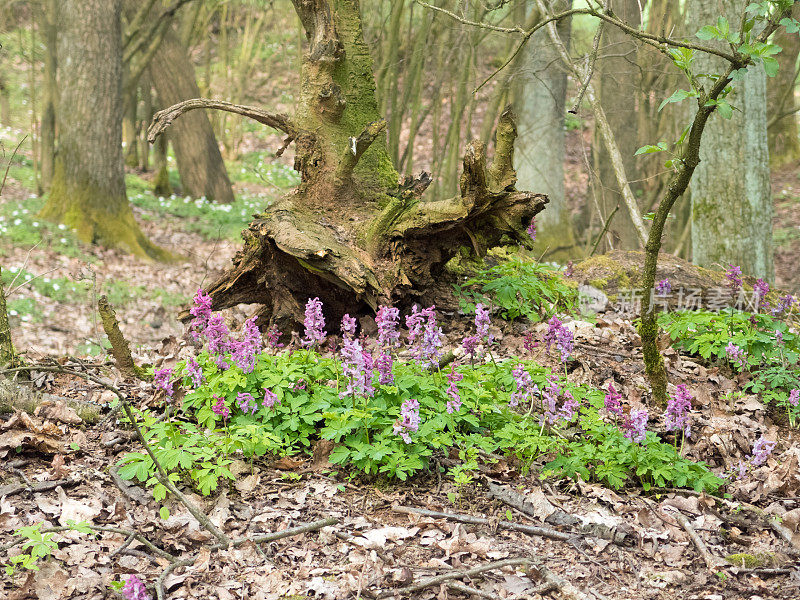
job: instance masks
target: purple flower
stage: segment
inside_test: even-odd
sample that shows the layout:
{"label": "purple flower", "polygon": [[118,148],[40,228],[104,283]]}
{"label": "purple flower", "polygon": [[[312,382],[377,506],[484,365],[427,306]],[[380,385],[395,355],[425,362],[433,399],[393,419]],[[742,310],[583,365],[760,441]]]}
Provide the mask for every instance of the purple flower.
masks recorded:
{"label": "purple flower", "polygon": [[776,442],[767,440],[762,436],[754,443],[752,456],[749,462],[754,466],[759,466],[764,464],[773,451],[776,445]]}
{"label": "purple flower", "polygon": [[790,294],[786,294],[786,295],[780,298],[776,307],[772,309],[772,313],[774,316],[778,316],[785,312],[790,311],[795,301],[794,297]]}
{"label": "purple flower", "polygon": [[618,393],[613,384],[614,383],[609,383],[608,390],[605,396],[604,403],[605,410],[611,414],[615,415],[615,417],[620,418],[623,416],[623,408],[621,402],[622,395]]}
{"label": "purple flower", "polygon": [[151,596],[147,593],[145,585],[139,577],[135,575],[129,575],[126,580],[124,585],[121,590],[121,592],[125,600],[151,600]]}
{"label": "purple flower", "polygon": [[512,375],[516,384],[516,391],[510,395],[509,406],[515,407],[521,403],[525,403],[532,398],[534,392],[538,393],[538,388],[532,382],[532,378],[525,368],[523,363],[519,363],[512,371]]}
{"label": "purple flower", "polygon": [[193,387],[197,388],[204,383],[205,379],[201,366],[197,362],[194,357],[190,357],[186,363],[186,376],[191,378]]}
{"label": "purple flower", "polygon": [[356,394],[365,397],[371,397],[375,394],[372,383],[373,373],[373,365],[372,356],[365,351],[358,340],[346,337],[341,352],[342,368],[343,374],[349,379],[346,389],[340,393],[340,398]]}
{"label": "purple flower", "polygon": [[463,380],[463,375],[452,368],[450,373],[447,376],[449,384],[446,393],[452,398],[446,404],[446,409],[449,414],[451,414],[460,410],[462,404],[462,400],[457,385],[457,383]]}
{"label": "purple flower", "polygon": [[279,341],[282,334],[276,325],[274,325],[269,328],[266,334],[268,345],[270,348],[277,349],[284,346]]}
{"label": "purple flower", "polygon": [[379,347],[386,348],[396,347],[399,343],[400,337],[400,333],[398,329],[399,319],[399,309],[394,307],[380,306],[377,312],[375,320],[378,330],[378,337],[377,342]]}
{"label": "purple flower", "polygon": [[742,287],[742,275],[741,268],[738,266],[729,265],[729,269],[726,273],[726,279],[727,279],[731,297],[735,299]]}
{"label": "purple flower", "polygon": [[754,286],[754,294],[756,302],[756,308],[759,313],[762,310],[769,310],[769,303],[765,300],[770,288],[768,284],[763,279],[759,278]]}
{"label": "purple flower", "polygon": [[568,422],[572,420],[580,407],[580,403],[574,399],[574,396],[568,391],[564,391],[565,399],[559,414],[562,418]]}
{"label": "purple flower", "polygon": [[230,415],[230,411],[226,405],[224,399],[221,397],[215,395],[213,396],[217,401],[212,407],[212,411],[219,416],[221,416],[224,421],[227,420]]}
{"label": "purple flower", "polygon": [[655,287],[656,294],[659,296],[667,296],[671,293],[672,287],[669,279],[665,278],[665,279],[658,281]]}
{"label": "purple flower", "polygon": [[247,414],[248,412],[253,416],[258,410],[258,404],[254,397],[249,393],[246,392],[237,394],[237,403],[242,413]]}
{"label": "purple flower", "polygon": [[402,438],[406,444],[411,444],[410,432],[414,432],[418,431],[420,423],[419,406],[419,402],[415,399],[410,399],[403,402],[401,406],[401,412],[400,417],[395,423],[393,427],[394,433]]}
{"label": "purple flower", "polygon": [[258,355],[261,353],[263,345],[259,328],[255,324],[256,316],[246,320],[244,326],[244,337],[242,341],[238,342],[231,342],[230,345],[232,352],[231,358],[241,369],[245,373],[250,373],[254,370]]}
{"label": "purple flower", "polygon": [[535,340],[533,331],[527,330],[524,335],[523,345],[525,350],[529,353],[532,353],[534,349],[538,346],[538,341]]}
{"label": "purple flower", "polygon": [[207,347],[210,353],[214,355],[222,355],[230,349],[231,345],[229,330],[221,314],[215,314],[209,320],[203,334],[206,339]]}
{"label": "purple flower", "polygon": [[558,419],[557,402],[562,393],[562,389],[559,384],[558,378],[552,375],[548,377],[548,386],[541,391],[543,411],[542,423],[546,422],[551,424],[555,423]]}
{"label": "purple flower", "polygon": [[423,366],[436,366],[440,353],[439,349],[442,345],[442,330],[437,325],[434,305],[418,311],[416,304],[412,309],[412,314],[406,317],[406,324],[409,330],[408,338],[416,358]]}
{"label": "purple flower", "polygon": [[726,354],[729,360],[736,365],[739,369],[743,369],[747,365],[747,360],[746,353],[742,349],[735,345],[731,342],[729,342],[725,349]]}
{"label": "purple flower", "polygon": [[776,330],[775,335],[776,342],[779,346],[783,346],[784,344],[784,339],[783,334],[780,330]]}
{"label": "purple flower", "polygon": [[574,273],[574,269],[573,262],[571,259],[567,264],[564,274],[565,277],[572,277]]}
{"label": "purple flower", "polygon": [[342,319],[341,329],[343,336],[355,337],[356,329],[356,319],[348,314],[345,314]]}
{"label": "purple flower", "polygon": [[167,397],[172,398],[174,391],[173,384],[170,380],[172,376],[172,368],[154,369],[154,387],[165,391]]}
{"label": "purple flower", "polygon": [[482,340],[487,340],[491,345],[491,341],[488,330],[490,323],[489,311],[481,303],[477,303],[475,309],[475,324],[477,332],[477,336]]}
{"label": "purple flower", "polygon": [[545,336],[545,342],[548,352],[554,344],[561,354],[561,361],[566,362],[569,358],[574,346],[574,339],[573,334],[562,322],[557,316],[553,316],[548,322],[549,328]]}
{"label": "purple flower", "polygon": [[305,333],[305,338],[301,341],[302,345],[314,347],[325,340],[327,334],[324,330],[325,325],[325,321],[322,310],[323,306],[318,297],[316,297],[307,301],[305,308],[305,317],[304,321]]}
{"label": "purple flower", "polygon": [[268,389],[265,389],[264,397],[262,403],[265,408],[269,409],[273,408],[276,404],[280,403],[280,401],[275,393]]}
{"label": "purple flower", "polygon": [[629,416],[626,416],[623,422],[622,428],[624,432],[624,437],[631,439],[633,442],[640,443],[644,441],[646,436],[646,427],[648,419],[648,411],[645,409],[631,412]]}
{"label": "purple flower", "polygon": [[478,335],[466,336],[462,341],[462,346],[466,354],[471,357],[470,359],[473,363],[475,358],[479,341]]}
{"label": "purple flower", "polygon": [[394,383],[393,366],[393,359],[390,353],[383,351],[381,351],[375,363],[376,368],[379,376],[379,383],[382,385],[390,385]]}
{"label": "purple flower", "polygon": [[537,234],[535,221],[535,217],[533,218],[532,218],[530,223],[526,231],[531,238],[534,243],[536,240],[536,234]]}
{"label": "purple flower", "polygon": [[667,408],[664,414],[666,431],[682,431],[686,438],[690,438],[690,419],[691,401],[693,397],[684,384],[678,384],[675,395],[668,401]]}
{"label": "purple flower", "polygon": [[794,389],[790,391],[788,399],[789,404],[795,407],[797,407],[800,402],[800,389]]}
{"label": "purple flower", "polygon": [[204,293],[202,289],[198,289],[193,299],[194,304],[190,310],[190,314],[194,317],[190,325],[190,331],[195,341],[199,340],[207,325],[212,313],[211,307],[212,305],[212,300],[210,296]]}
{"label": "purple flower", "polygon": [[216,355],[215,358],[215,363],[219,370],[226,370],[230,368],[230,365],[225,358],[224,355]]}

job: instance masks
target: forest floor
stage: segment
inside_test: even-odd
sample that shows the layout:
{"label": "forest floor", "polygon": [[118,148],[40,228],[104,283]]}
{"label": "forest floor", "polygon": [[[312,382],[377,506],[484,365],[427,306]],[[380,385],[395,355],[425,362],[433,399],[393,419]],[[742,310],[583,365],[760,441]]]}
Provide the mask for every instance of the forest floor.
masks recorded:
{"label": "forest floor", "polygon": [[[731,400],[744,382],[717,365],[668,349],[665,353],[672,383],[685,383],[698,400],[692,414],[694,434],[685,455],[708,463],[718,474],[734,471],[761,435],[779,444],[767,463],[728,485],[721,499],[689,490],[646,491],[631,486],[617,492],[596,484],[541,477],[538,463],[527,473],[511,460],[482,464],[476,486],[459,486],[438,472],[401,484],[362,478],[330,466],[322,449],[314,459],[297,457],[234,463],[235,483],[210,497],[188,495],[231,538],[253,537],[333,516],[339,522],[321,530],[262,544],[247,543],[230,550],[210,552],[213,539],[176,500],[168,501],[170,516],[164,521],[150,491],[122,482],[110,467],[137,446],[130,431],[109,413],[110,394],[97,385],[64,375],[35,374],[35,389],[57,397],[32,418],[0,415],[0,549],[19,527],[38,523],[66,525],[71,520],[138,532],[167,552],[192,561],[164,578],[169,598],[367,598],[439,575],[453,574],[506,559],[531,559],[544,568],[496,567],[472,578],[462,576],[403,595],[415,598],[469,598],[465,584],[489,598],[571,598],[723,600],[800,598],[800,435],[755,394]],[[31,197],[26,169],[12,170],[0,200],[0,251],[15,341],[29,362],[50,361],[121,380],[105,360],[105,342],[93,308],[100,293],[108,294],[139,362],[151,362],[173,351],[185,328],[175,317],[178,308],[226,267],[239,245],[236,233],[260,206],[292,183],[280,165],[266,175],[279,183],[263,183],[264,174],[237,183],[242,198],[229,210],[177,198],[160,200],[145,193],[139,176],[129,176],[129,193],[144,232],[156,243],[187,258],[184,263],[157,265],[77,243],[69,233],[35,219],[41,201]],[[122,574],[137,573],[152,586],[170,562],[123,533],[104,531],[93,536],[70,531],[58,535],[59,547],[38,571],[4,578],[0,591],[11,600],[119,597],[108,589]],[[577,348],[569,364],[570,380],[605,388],[613,379],[630,409],[641,408],[645,383],[638,335],[628,317],[602,313],[592,321],[573,321]],[[776,266],[779,285],[796,292],[800,289],[800,184],[795,166],[776,173],[773,184],[776,201]],[[500,358],[520,355],[527,325],[493,322]],[[119,383],[137,407],[158,406],[150,386]],[[62,400],[97,407],[103,419],[95,425],[80,424]],[[465,330],[456,319],[445,324],[448,348],[457,345]],[[450,513],[449,519],[397,512],[399,506]],[[558,540],[504,528],[508,525],[534,525]],[[456,523],[453,513],[484,517],[485,524]],[[248,315],[245,307],[228,314],[234,328]],[[525,503],[516,508],[501,498],[495,486]],[[535,591],[544,583],[553,584],[556,592]],[[781,518],[780,528],[769,525],[772,516]],[[530,327],[540,340],[542,324]],[[538,361],[553,364],[544,353]]]}

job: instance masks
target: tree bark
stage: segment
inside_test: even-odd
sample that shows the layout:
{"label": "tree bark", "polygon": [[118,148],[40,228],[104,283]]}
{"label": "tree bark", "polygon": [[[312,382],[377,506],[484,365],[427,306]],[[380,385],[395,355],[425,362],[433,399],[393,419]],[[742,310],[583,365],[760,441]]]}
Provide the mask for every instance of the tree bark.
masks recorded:
{"label": "tree bark", "polygon": [[41,151],[41,176],[42,186],[45,191],[49,190],[53,176],[55,157],[55,127],[56,119],[57,89],[56,73],[57,65],[57,39],[58,5],[57,0],[48,0],[42,12],[42,28],[45,48],[44,57],[43,90],[43,105],[40,129]]}
{"label": "tree bark", "polygon": [[[639,198],[641,190],[638,184],[638,166],[634,153],[639,146],[638,131],[634,125],[637,120],[637,103],[635,99],[640,93],[641,74],[637,64],[638,43],[629,35],[614,26],[604,26],[597,64],[598,100],[604,111],[623,159],[624,169],[635,197]],[[596,130],[594,146],[595,165],[603,210],[605,219],[617,205],[622,203],[621,191],[616,181],[611,159],[601,139],[600,135]],[[620,210],[609,227],[616,249],[635,249],[641,246],[629,212]],[[641,14],[638,0],[616,0],[613,4],[615,15],[635,28],[641,24]]]}
{"label": "tree bark", "polygon": [[59,141],[50,196],[41,214],[43,218],[62,222],[75,230],[82,241],[120,248],[132,253],[157,260],[169,259],[170,255],[147,240],[137,225],[126,197],[121,142],[121,39],[120,4],[118,0],[67,0],[61,3],[61,33],[58,53],[61,58],[61,97],[57,110]]}
{"label": "tree bark", "polygon": [[[173,148],[184,194],[196,197],[204,197],[222,203],[233,203],[234,197],[232,187],[208,116],[202,111],[194,111],[176,123],[168,135]],[[165,108],[180,101],[199,97],[200,93],[195,79],[194,68],[185,48],[181,44],[176,33],[171,27],[165,34],[162,42],[149,67],[153,85],[160,105]]]}
{"label": "tree bark", "polygon": [[0,268],[0,368],[8,366],[14,367],[19,365],[18,359],[13,344],[7,312],[6,300],[2,278],[2,268]]}
{"label": "tree bark", "polygon": [[[736,92],[729,100],[737,108],[729,121],[719,117],[710,120],[705,130],[700,151],[700,161],[691,184],[693,262],[701,266],[718,266],[739,265],[745,274],[770,280],[774,277],[772,242],[772,204],[768,158],[766,115],[766,77],[763,69],[751,68],[740,82],[736,82]],[[744,0],[722,0],[712,3],[694,0],[689,5],[688,23],[714,23],[720,14],[726,15],[731,23],[737,22],[748,2]],[[719,73],[726,66],[719,59],[700,54],[695,59],[697,73]]]}
{"label": "tree bark", "polygon": [[[767,79],[767,114],[769,119],[768,132],[768,141],[771,167],[779,167],[800,158],[800,140],[798,133],[797,106],[795,95],[795,85],[797,77],[797,60],[800,53],[800,38],[796,33],[790,34],[782,27],[775,33],[774,42],[784,50],[776,56],[779,63],[779,70],[775,77]],[[800,19],[800,6],[796,5],[793,9],[792,16]]]}
{"label": "tree bark", "polygon": [[[515,164],[520,186],[527,189],[538,189],[550,198],[548,209],[537,221],[537,233],[536,248],[552,260],[570,258],[574,256],[575,236],[565,198],[564,174],[565,146],[564,118],[567,88],[567,74],[557,50],[544,30],[534,35],[523,50],[519,58],[515,75],[514,106],[518,119],[518,138],[516,143]],[[559,35],[564,44],[568,47],[572,19],[563,19],[556,24]],[[557,13],[569,8],[572,0],[559,0],[551,3],[550,12]],[[531,4],[531,12],[539,13],[534,0]]]}
{"label": "tree bark", "polygon": [[[467,148],[458,196],[430,203],[420,199],[431,180],[427,173],[400,183],[387,151],[385,123],[378,113],[372,59],[363,39],[358,0],[338,0],[334,6],[327,0],[293,0],[306,33],[309,46],[303,60],[301,89],[294,118],[216,102],[205,105],[250,115],[283,131],[295,142],[295,168],[301,175],[301,183],[295,191],[273,204],[243,232],[244,246],[234,259],[232,268],[208,287],[216,310],[247,302],[261,304],[261,325],[293,326],[303,321],[303,306],[310,297],[317,296],[324,302],[329,322],[335,323],[344,314],[371,313],[380,303],[407,306],[420,299],[429,301],[438,285],[447,286],[442,279],[445,263],[463,246],[482,252],[506,239],[526,240],[525,228],[548,200],[544,195],[515,190],[516,175],[513,168],[513,145],[516,133],[511,111],[505,111],[497,127],[494,159],[488,167],[484,143],[475,140]],[[181,110],[159,112],[150,131],[152,135]],[[188,103],[194,109],[201,103]]]}

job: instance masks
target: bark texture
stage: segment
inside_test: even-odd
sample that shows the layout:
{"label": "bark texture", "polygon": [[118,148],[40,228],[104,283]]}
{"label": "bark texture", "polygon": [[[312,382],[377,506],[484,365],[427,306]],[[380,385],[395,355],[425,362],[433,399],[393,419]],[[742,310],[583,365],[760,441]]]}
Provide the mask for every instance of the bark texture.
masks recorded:
{"label": "bark texture", "polygon": [[135,254],[161,260],[171,258],[168,253],[149,242],[139,229],[127,200],[124,181],[121,141],[121,42],[120,3],[115,0],[69,0],[61,3],[60,11],[61,32],[58,53],[61,58],[61,97],[57,110],[59,141],[50,196],[41,214],[43,218],[61,222],[76,230],[81,241],[120,248]]}
{"label": "bark texture", "polygon": [[48,190],[53,177],[55,156],[55,134],[57,91],[56,71],[57,67],[57,39],[58,5],[57,0],[46,0],[41,17],[41,24],[44,41],[43,105],[40,129],[41,151],[41,178],[43,190]]}
{"label": "bark texture", "polygon": [[[556,49],[544,30],[540,31],[527,43],[518,61],[515,75],[514,106],[518,124],[518,138],[516,143],[515,162],[519,185],[526,189],[537,189],[550,198],[548,210],[537,219],[537,250],[546,251],[549,259],[567,258],[574,254],[575,236],[565,198],[564,173],[565,136],[564,121],[567,86],[567,75]],[[556,24],[559,36],[568,47],[572,19],[563,19]],[[551,3],[551,12],[559,12],[569,8],[570,0],[558,0]],[[535,3],[531,2],[531,12],[538,12]]]}
{"label": "bark texture", "polygon": [[[168,136],[173,148],[184,194],[196,197],[203,197],[223,203],[233,202],[234,198],[232,187],[208,116],[202,111],[194,111],[176,123],[171,129]],[[184,100],[200,97],[200,92],[196,82],[193,64],[174,30],[171,28],[165,32],[164,37],[149,67],[151,79],[160,105],[165,108]]]}
{"label": "bark texture", "polygon": [[[468,145],[457,197],[436,201],[423,201],[421,196],[432,180],[426,173],[401,183],[387,151],[385,124],[378,111],[371,56],[363,40],[359,3],[355,0],[293,0],[306,33],[309,47],[303,58],[301,91],[294,118],[213,101],[216,108],[250,115],[283,131],[295,142],[295,167],[301,174],[301,185],[293,192],[272,205],[243,232],[244,248],[235,256],[232,268],[208,288],[216,310],[244,303],[262,304],[260,325],[292,326],[303,321],[303,306],[310,297],[318,296],[325,304],[328,323],[336,324],[343,314],[371,313],[382,303],[406,307],[417,300],[429,301],[433,290],[441,284],[445,264],[463,246],[481,252],[505,239],[525,240],[525,229],[548,200],[544,195],[517,191],[512,151],[516,130],[510,109],[503,114],[497,128],[493,161],[488,165],[485,145],[477,140]],[[175,110],[158,113],[150,134],[161,129],[160,120],[170,121],[181,113]],[[194,102],[186,105],[198,109],[201,104]]]}
{"label": "bark texture", "polygon": [[[729,121],[716,115],[709,122],[704,133],[700,150],[700,161],[691,184],[693,263],[706,267],[739,265],[745,274],[772,280],[774,276],[772,244],[772,207],[766,120],[766,76],[762,68],[751,68],[741,81],[737,81],[729,100],[737,109]],[[695,0],[689,3],[688,23],[714,23],[721,13],[733,23],[738,21],[748,2],[744,0],[722,0],[712,3]],[[719,59],[700,54],[695,59],[697,72],[704,73],[722,72],[727,65]]]}
{"label": "bark texture", "polygon": [[7,312],[6,301],[2,279],[2,270],[0,267],[0,368],[7,366],[17,366],[18,360],[13,344]]}

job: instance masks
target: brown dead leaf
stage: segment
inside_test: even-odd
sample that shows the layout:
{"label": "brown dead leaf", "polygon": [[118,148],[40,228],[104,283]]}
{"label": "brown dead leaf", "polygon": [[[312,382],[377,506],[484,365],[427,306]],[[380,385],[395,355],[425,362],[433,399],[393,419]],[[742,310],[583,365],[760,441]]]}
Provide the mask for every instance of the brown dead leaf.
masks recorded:
{"label": "brown dead leaf", "polygon": [[311,467],[311,471],[318,472],[330,468],[331,464],[328,459],[330,455],[335,447],[335,443],[331,440],[321,439],[314,446]]}
{"label": "brown dead leaf", "polygon": [[257,486],[260,481],[260,473],[254,473],[242,479],[236,481],[234,485],[235,485],[236,490],[243,494],[249,493],[253,491]]}
{"label": "brown dead leaf", "polygon": [[295,457],[288,456],[284,456],[274,462],[272,466],[279,470],[294,471],[301,467],[305,463],[302,459]]}
{"label": "brown dead leaf", "polygon": [[32,448],[38,451],[51,454],[59,452],[63,452],[62,445],[59,440],[61,432],[57,426],[49,422],[43,423],[24,412],[17,412],[9,420],[0,426],[3,432],[0,436],[0,457],[5,457],[9,451],[22,447]]}
{"label": "brown dead leaf", "polygon": [[33,582],[33,586],[36,596],[40,600],[61,600],[67,598],[66,589],[69,577],[66,571],[62,570],[57,561],[51,559],[46,561],[40,566],[40,570],[36,572]]}
{"label": "brown dead leaf", "polygon": [[82,420],[75,411],[62,400],[45,400],[34,410],[34,415],[41,418],[53,421],[57,421],[69,425],[80,425]]}
{"label": "brown dead leaf", "polygon": [[82,502],[68,498],[63,488],[59,486],[56,490],[61,504],[61,512],[58,521],[60,525],[67,526],[70,520],[76,522],[91,521],[100,514],[101,510],[100,506],[88,503],[91,501]]}
{"label": "brown dead leaf", "polygon": [[53,473],[56,479],[64,479],[69,474],[69,470],[65,466],[65,462],[63,454],[56,454],[53,458],[51,465],[53,469]]}

